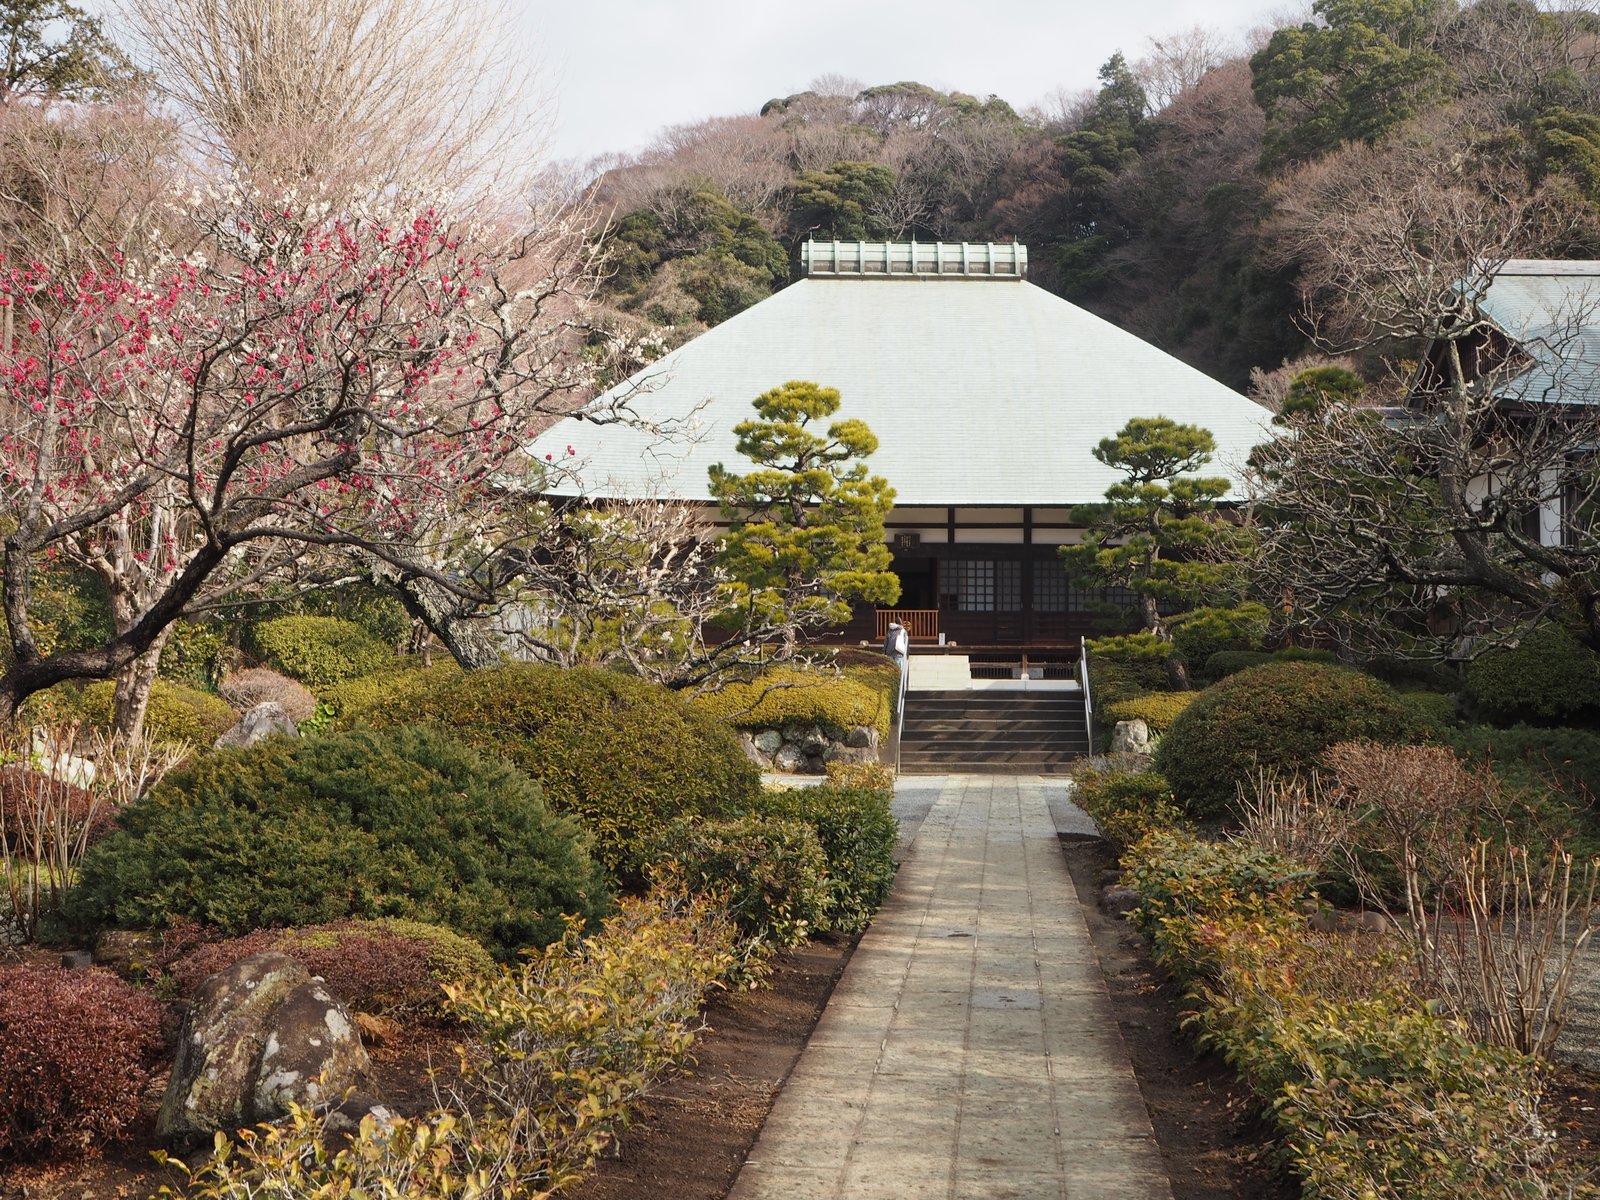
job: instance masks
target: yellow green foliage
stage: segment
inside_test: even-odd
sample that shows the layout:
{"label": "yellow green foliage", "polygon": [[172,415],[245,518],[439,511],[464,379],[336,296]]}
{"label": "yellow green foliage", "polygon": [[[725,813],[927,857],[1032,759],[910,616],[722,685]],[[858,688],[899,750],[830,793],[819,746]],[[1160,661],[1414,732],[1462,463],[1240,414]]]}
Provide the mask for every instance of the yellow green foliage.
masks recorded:
{"label": "yellow green foliage", "polygon": [[1135,844],[1153,831],[1185,829],[1188,821],[1174,802],[1170,786],[1163,777],[1153,772],[1135,772],[1081,768],[1073,773],[1073,799],[1094,821],[1102,836],[1119,849]]}
{"label": "yellow green foliage", "polygon": [[383,670],[339,683],[324,689],[320,697],[322,706],[338,725],[346,725],[365,720],[376,711],[387,709],[403,713],[410,698],[447,679],[462,674],[461,668],[454,660],[447,657],[426,668],[406,664],[407,660],[395,660],[398,670]]}
{"label": "yellow green foliage", "polygon": [[876,684],[882,672],[874,668],[849,668],[843,676],[787,667],[771,670],[752,682],[731,683],[716,692],[694,698],[695,707],[736,728],[750,729],[782,727],[788,725],[817,725],[838,735],[855,726],[874,726],[882,736],[888,733],[890,703],[887,693]]}
{"label": "yellow green foliage", "polygon": [[1112,722],[1143,720],[1153,733],[1163,733],[1170,727],[1172,722],[1201,693],[1195,692],[1154,692],[1114,702],[1107,709],[1107,715]]}
{"label": "yellow green foliage", "polygon": [[843,789],[860,789],[885,793],[892,799],[895,779],[893,769],[885,764],[877,762],[840,762],[826,763],[826,778],[830,784]]}
{"label": "yellow green foliage", "polygon": [[251,629],[251,644],[267,665],[317,691],[350,679],[379,670],[395,659],[393,649],[374,637],[358,624],[337,617],[296,615],[269,619]]}
{"label": "yellow green foliage", "polygon": [[369,1116],[351,1140],[329,1136],[325,1119],[296,1107],[287,1121],[242,1132],[237,1146],[219,1133],[210,1157],[193,1169],[171,1162],[188,1180],[181,1189],[163,1188],[160,1195],[176,1200],[255,1200],[259,1197],[404,1197],[408,1200],[521,1200],[548,1195],[575,1182],[612,1141],[634,1106],[655,1082],[686,1059],[694,1038],[695,1019],[708,991],[737,966],[740,951],[733,924],[715,905],[671,887],[625,902],[594,936],[581,938],[575,921],[564,938],[515,969],[502,969],[449,989],[452,1008],[472,1035],[461,1051],[461,1082],[444,1110],[380,1124]]}
{"label": "yellow green foliage", "polygon": [[1305,879],[1293,865],[1243,841],[1207,842],[1183,832],[1157,832],[1135,846],[1125,860],[1131,883],[1142,895],[1138,918],[1160,962],[1186,983],[1200,1040],[1223,1054],[1251,1087],[1285,1139],[1292,1169],[1307,1200],[1402,1196],[1410,1200],[1467,1200],[1485,1196],[1593,1196],[1592,1188],[1554,1160],[1554,1137],[1538,1113],[1539,1072],[1532,1058],[1474,1041],[1460,1022],[1434,1014],[1410,988],[1406,967],[1383,940],[1357,934],[1323,935],[1310,932],[1303,909]]}
{"label": "yellow green foliage", "polygon": [[[153,682],[146,717],[146,733],[154,740],[206,748],[237,722],[237,715],[227,703],[215,695],[166,680],[158,679]],[[115,683],[103,680],[83,688],[80,702],[83,718],[96,725],[109,728],[113,717]]]}

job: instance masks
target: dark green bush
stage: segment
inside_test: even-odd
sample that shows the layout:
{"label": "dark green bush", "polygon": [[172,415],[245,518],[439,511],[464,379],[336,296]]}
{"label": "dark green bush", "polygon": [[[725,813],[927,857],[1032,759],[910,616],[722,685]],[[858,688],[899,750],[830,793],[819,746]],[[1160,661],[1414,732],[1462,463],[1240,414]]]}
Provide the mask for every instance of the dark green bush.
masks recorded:
{"label": "dark green bush", "polygon": [[731,818],[679,818],[652,842],[652,858],[676,863],[693,893],[717,893],[743,934],[775,947],[794,947],[826,922],[829,894],[826,860],[813,828],[803,821],[756,815]]}
{"label": "dark green bush", "polygon": [[331,616],[285,616],[261,622],[251,630],[251,648],[269,666],[317,691],[381,669],[395,659],[394,651],[354,622]]}
{"label": "dark green bush", "polygon": [[1252,651],[1260,649],[1267,633],[1269,614],[1264,605],[1248,603],[1235,608],[1205,607],[1193,610],[1175,619],[1172,636],[1175,645],[1190,668],[1197,670],[1215,654],[1227,651]]}
{"label": "dark green bush", "polygon": [[1554,784],[1585,807],[1600,795],[1600,732],[1590,729],[1546,728],[1523,725],[1502,729],[1478,725],[1448,732],[1442,739],[1462,756],[1474,761],[1489,762],[1497,776],[1517,786]]}
{"label": "dark green bush", "polygon": [[594,838],[597,855],[630,886],[641,883],[648,840],[679,816],[733,815],[748,809],[760,786],[759,773],[742,752],[736,734],[668,690],[639,679],[597,669],[567,669],[524,663],[445,677],[408,694],[405,704],[371,712],[375,725],[418,720],[438,723],[482,751],[502,755],[541,783],[547,800],[558,810],[578,816]]}
{"label": "dark green bush", "polygon": [[1404,691],[1398,693],[1398,700],[1411,714],[1420,736],[1435,741],[1445,737],[1459,724],[1455,699],[1453,695],[1430,691]]}
{"label": "dark green bush", "polygon": [[218,662],[226,646],[225,631],[220,621],[210,620],[202,622],[180,621],[173,624],[159,660],[159,673],[162,678],[198,689],[206,689],[214,686],[219,675]]}
{"label": "dark green bush", "polygon": [[1265,651],[1235,650],[1222,650],[1214,653],[1204,660],[1204,664],[1201,674],[1203,678],[1212,681],[1217,681],[1242,671],[1274,661],[1273,653]]}
{"label": "dark green bush", "polygon": [[1155,750],[1154,765],[1171,783],[1180,804],[1196,820],[1212,819],[1233,812],[1237,787],[1261,768],[1308,770],[1327,747],[1342,740],[1367,739],[1392,743],[1412,740],[1419,732],[1416,720],[1391,687],[1353,670],[1316,662],[1280,662],[1254,667],[1213,685],[1175,719]]}
{"label": "dark green bush", "polygon": [[864,930],[891,890],[895,872],[894,853],[899,829],[892,812],[892,791],[831,783],[762,794],[754,810],[764,815],[802,821],[814,829],[827,863],[828,901],[822,927],[835,932],[852,933]]}
{"label": "dark green bush", "polygon": [[125,810],[116,829],[92,849],[69,899],[69,915],[81,925],[147,928],[186,918],[236,935],[264,926],[320,924],[346,917],[402,917],[444,925],[477,940],[504,959],[562,936],[564,913],[592,916],[608,904],[605,880],[573,822],[550,814],[535,783],[509,766],[480,755],[439,731],[404,727],[382,732],[354,731],[301,740],[273,739],[253,747],[220,752],[173,776],[142,802]]}
{"label": "dark green bush", "polygon": [[1600,717],[1600,658],[1557,622],[1547,622],[1525,635],[1517,646],[1490,649],[1468,664],[1465,671],[1465,693],[1474,710],[1490,723],[1566,725],[1588,723]]}
{"label": "dark green bush", "polygon": [[[153,682],[145,723],[146,734],[154,740],[186,743],[206,749],[222,734],[235,724],[238,718],[234,710],[218,696],[160,678]],[[113,717],[115,683],[104,681],[84,687],[79,701],[83,718],[102,727],[109,727]]]}

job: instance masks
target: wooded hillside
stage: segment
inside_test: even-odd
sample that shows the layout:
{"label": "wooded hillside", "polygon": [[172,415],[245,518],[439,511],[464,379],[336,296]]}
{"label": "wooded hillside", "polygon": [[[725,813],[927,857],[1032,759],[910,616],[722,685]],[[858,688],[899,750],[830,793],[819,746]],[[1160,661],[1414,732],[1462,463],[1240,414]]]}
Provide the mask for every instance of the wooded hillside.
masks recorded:
{"label": "wooded hillside", "polygon": [[1453,212],[1507,210],[1502,255],[1600,256],[1600,18],[1585,9],[1546,12],[1524,0],[1316,0],[1314,21],[1259,34],[1244,52],[1204,28],[1157,41],[1135,62],[1118,52],[1100,69],[1100,87],[1045,113],[907,81],[871,86],[824,76],[805,92],[768,101],[757,111],[668,128],[644,154],[603,164],[597,190],[609,223],[612,272],[606,290],[615,323],[674,345],[784,287],[805,239],[1021,240],[1029,245],[1033,281],[1116,322],[1233,386],[1271,393],[1281,384],[1260,374],[1309,351],[1313,324],[1336,344],[1351,332],[1341,321],[1341,297],[1352,285],[1350,256],[1382,257],[1384,236],[1438,243],[1445,258],[1465,252]]}

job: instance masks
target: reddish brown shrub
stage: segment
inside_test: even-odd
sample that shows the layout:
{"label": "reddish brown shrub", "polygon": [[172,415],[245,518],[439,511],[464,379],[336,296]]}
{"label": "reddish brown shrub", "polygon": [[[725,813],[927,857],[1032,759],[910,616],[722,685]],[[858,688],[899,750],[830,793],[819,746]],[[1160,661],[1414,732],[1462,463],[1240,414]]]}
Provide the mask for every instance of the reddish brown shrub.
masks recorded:
{"label": "reddish brown shrub", "polygon": [[301,683],[269,668],[257,667],[237,671],[225,677],[218,686],[219,695],[237,710],[243,711],[265,702],[277,702],[289,717],[298,723],[307,720],[315,714],[318,702],[316,696]]}
{"label": "reddish brown shrub", "polygon": [[0,834],[17,852],[32,856],[35,831],[41,831],[48,845],[63,821],[69,838],[75,837],[88,822],[87,844],[92,844],[110,828],[116,815],[112,805],[101,800],[92,792],[26,767],[11,765],[0,769]]}
{"label": "reddish brown shrub", "polygon": [[162,1004],[102,970],[76,971],[28,966],[0,967],[0,1160],[66,1156],[118,1135],[137,1117],[139,1104],[160,1051]]}
{"label": "reddish brown shrub", "polygon": [[319,926],[291,930],[275,929],[257,930],[243,937],[198,945],[181,952],[169,969],[180,995],[189,996],[206,977],[252,955],[274,950],[295,957],[354,1010],[372,1013],[437,1012],[443,996],[440,984],[490,970],[492,961],[482,947],[450,931],[412,921],[381,919],[372,921],[343,920]]}

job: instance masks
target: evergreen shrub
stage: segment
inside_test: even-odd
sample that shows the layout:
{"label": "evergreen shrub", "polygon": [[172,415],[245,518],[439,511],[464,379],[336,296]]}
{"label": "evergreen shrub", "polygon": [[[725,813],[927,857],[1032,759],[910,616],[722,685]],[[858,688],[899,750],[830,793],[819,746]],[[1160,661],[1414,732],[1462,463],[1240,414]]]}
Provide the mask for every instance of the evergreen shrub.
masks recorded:
{"label": "evergreen shrub", "polygon": [[375,725],[408,720],[435,722],[482,751],[501,755],[541,783],[546,798],[557,810],[577,816],[593,837],[598,856],[630,887],[642,883],[648,841],[677,817],[734,815],[747,810],[760,790],[759,771],[744,755],[735,733],[664,687],[606,670],[517,663],[444,677],[409,694],[404,704],[368,713]]}
{"label": "evergreen shrub", "polygon": [[692,893],[716,895],[745,936],[771,947],[791,947],[802,942],[825,922],[829,896],[827,861],[814,829],[802,821],[769,816],[702,819],[680,818],[655,840],[651,850],[657,862],[673,862]]}
{"label": "evergreen shrub", "polygon": [[[206,749],[237,722],[237,715],[230,705],[215,695],[159,678],[153,681],[145,721],[146,735],[153,740],[186,744]],[[85,721],[109,729],[114,715],[114,681],[101,681],[85,687],[81,692],[80,709]]]}
{"label": "evergreen shrub", "polygon": [[1253,651],[1261,649],[1267,633],[1269,614],[1265,607],[1257,603],[1247,603],[1234,608],[1204,607],[1192,610],[1173,621],[1172,641],[1186,663],[1197,669],[1215,654],[1226,651]]}
{"label": "evergreen shrub", "polygon": [[606,883],[575,823],[549,812],[534,781],[505,764],[481,755],[437,730],[402,727],[384,731],[353,731],[305,739],[273,739],[255,746],[223,751],[173,775],[141,802],[123,811],[116,829],[90,851],[68,902],[69,915],[83,926],[149,928],[187,919],[236,935],[261,927],[321,924],[343,918],[405,917],[444,925],[477,940],[502,959],[562,936],[564,914],[596,915],[608,905]]}
{"label": "evergreen shrub", "polygon": [[1261,665],[1233,675],[1206,689],[1173,722],[1154,752],[1154,766],[1170,781],[1180,805],[1197,821],[1232,814],[1238,786],[1264,767],[1289,772],[1309,770],[1327,747],[1339,741],[1367,739],[1385,743],[1410,742],[1419,732],[1418,722],[1391,687],[1355,671],[1326,663],[1290,661]]}
{"label": "evergreen shrub", "polygon": [[826,911],[819,927],[835,932],[854,933],[864,930],[891,890],[895,872],[894,853],[898,836],[898,824],[892,813],[893,786],[863,786],[842,781],[851,777],[846,775],[822,785],[762,793],[755,810],[763,815],[798,820],[813,828],[825,858],[828,887]]}
{"label": "evergreen shrub", "polygon": [[691,702],[694,707],[733,727],[743,729],[819,726],[837,739],[854,726],[870,726],[886,737],[889,725],[890,702],[883,691],[845,675],[824,674],[791,667],[770,670],[751,682],[731,682],[717,691],[697,696]]}
{"label": "evergreen shrub", "polygon": [[1137,843],[1153,831],[1183,829],[1187,823],[1183,813],[1174,803],[1171,786],[1157,773],[1081,768],[1073,772],[1073,801],[1091,817],[1102,836],[1120,850]]}
{"label": "evergreen shrub", "polygon": [[394,669],[383,669],[325,688],[319,697],[322,708],[338,725],[347,726],[363,722],[404,721],[409,699],[448,678],[462,675],[462,668],[451,658],[445,656],[428,667],[415,666],[415,660],[394,659]]}
{"label": "evergreen shrub", "polygon": [[1592,729],[1550,728],[1521,725],[1501,729],[1478,725],[1446,732],[1442,739],[1459,754],[1473,761],[1490,763],[1496,775],[1514,785],[1546,787],[1552,784],[1587,810],[1600,795],[1600,732]]}
{"label": "evergreen shrub", "polygon": [[1600,717],[1600,656],[1583,645],[1559,622],[1545,622],[1524,636],[1518,645],[1491,648],[1466,666],[1464,690],[1474,710],[1491,723],[1508,725],[1520,723],[1558,725],[1586,724]]}
{"label": "evergreen shrub", "polygon": [[29,965],[0,966],[0,1161],[69,1156],[124,1133],[140,1114],[140,1102],[161,1051],[161,1004],[104,970],[77,971]]}
{"label": "evergreen shrub", "polygon": [[354,622],[335,617],[295,615],[275,618],[257,624],[250,632],[251,648],[268,666],[304,684],[315,692],[350,679],[380,670],[395,659],[393,650]]}

